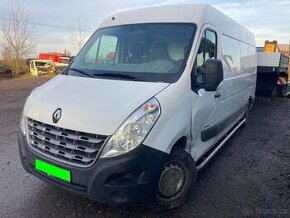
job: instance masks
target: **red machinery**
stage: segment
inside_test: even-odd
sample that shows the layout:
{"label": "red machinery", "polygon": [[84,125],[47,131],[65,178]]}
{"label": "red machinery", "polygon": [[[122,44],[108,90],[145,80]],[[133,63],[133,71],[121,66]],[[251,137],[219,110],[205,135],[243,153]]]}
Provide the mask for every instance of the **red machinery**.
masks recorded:
{"label": "red machinery", "polygon": [[40,53],[38,58],[41,60],[49,60],[53,61],[56,65],[61,64],[68,64],[69,62],[69,56],[67,56],[63,53],[56,53],[52,52],[48,52],[46,53]]}

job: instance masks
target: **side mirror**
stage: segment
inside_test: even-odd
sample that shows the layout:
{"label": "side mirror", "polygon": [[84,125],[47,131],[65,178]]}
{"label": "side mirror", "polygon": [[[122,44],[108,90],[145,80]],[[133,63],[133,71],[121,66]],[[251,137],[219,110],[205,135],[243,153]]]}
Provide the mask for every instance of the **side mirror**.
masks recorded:
{"label": "side mirror", "polygon": [[[199,88],[203,88],[207,91],[216,91],[216,90],[220,83],[223,79],[223,68],[222,63],[220,60],[216,59],[210,59],[206,61],[205,66],[201,73],[197,77],[197,83]],[[198,78],[202,75],[202,79]]]}

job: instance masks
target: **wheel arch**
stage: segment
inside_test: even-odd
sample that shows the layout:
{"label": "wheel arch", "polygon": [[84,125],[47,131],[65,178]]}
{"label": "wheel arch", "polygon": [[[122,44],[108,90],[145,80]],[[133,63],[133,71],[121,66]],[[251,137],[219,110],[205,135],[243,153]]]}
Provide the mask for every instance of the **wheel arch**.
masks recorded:
{"label": "wheel arch", "polygon": [[170,153],[177,148],[181,148],[182,149],[188,153],[190,154],[191,149],[190,148],[190,144],[188,140],[188,137],[186,136],[181,136],[173,145],[170,150]]}

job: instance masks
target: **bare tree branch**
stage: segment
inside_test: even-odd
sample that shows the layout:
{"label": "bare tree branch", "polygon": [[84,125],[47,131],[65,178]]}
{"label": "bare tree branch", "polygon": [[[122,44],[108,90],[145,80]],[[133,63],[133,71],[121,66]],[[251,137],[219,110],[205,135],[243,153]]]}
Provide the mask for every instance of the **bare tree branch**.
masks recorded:
{"label": "bare tree branch", "polygon": [[5,52],[5,56],[10,58],[12,61],[12,68],[15,73],[19,73],[23,68],[23,61],[24,57],[28,55],[35,49],[36,45],[35,41],[33,41],[33,26],[30,25],[31,19],[30,15],[25,11],[22,4],[18,1],[14,8],[9,11],[8,16],[4,18],[1,24],[1,30],[3,39],[0,44],[2,48]]}
{"label": "bare tree branch", "polygon": [[74,47],[79,51],[83,46],[87,40],[90,34],[90,30],[89,29],[85,24],[86,23],[79,18],[78,17],[76,24],[70,27],[71,31],[69,33],[69,38],[71,41]]}

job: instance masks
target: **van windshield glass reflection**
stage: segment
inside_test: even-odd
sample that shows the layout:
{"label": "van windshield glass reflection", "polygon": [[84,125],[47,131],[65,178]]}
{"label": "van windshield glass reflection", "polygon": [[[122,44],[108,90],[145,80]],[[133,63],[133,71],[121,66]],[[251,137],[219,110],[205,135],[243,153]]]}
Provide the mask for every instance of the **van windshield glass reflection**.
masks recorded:
{"label": "van windshield glass reflection", "polygon": [[188,55],[195,32],[197,26],[190,24],[177,23],[173,24],[137,24],[111,27],[100,29],[95,33],[81,51],[69,68],[76,70],[68,70],[68,75],[76,75],[81,73],[84,75],[89,74],[93,77],[101,78],[106,77],[110,77],[118,79],[147,81],[170,82],[176,81],[184,69],[186,60]]}

